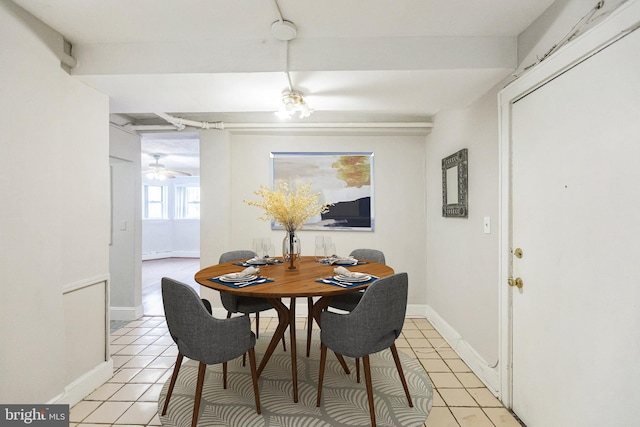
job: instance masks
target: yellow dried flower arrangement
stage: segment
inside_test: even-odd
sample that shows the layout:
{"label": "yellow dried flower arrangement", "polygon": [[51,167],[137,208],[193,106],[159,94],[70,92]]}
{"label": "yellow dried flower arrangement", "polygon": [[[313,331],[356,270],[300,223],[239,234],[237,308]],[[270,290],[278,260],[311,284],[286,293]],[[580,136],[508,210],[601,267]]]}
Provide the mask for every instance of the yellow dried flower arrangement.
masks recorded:
{"label": "yellow dried flower arrangement", "polygon": [[312,183],[300,184],[295,186],[282,180],[278,180],[274,185],[274,191],[263,185],[253,193],[262,197],[262,201],[251,201],[243,200],[247,205],[259,207],[264,210],[264,214],[258,218],[262,220],[269,221],[273,220],[279,223],[289,232],[293,232],[301,227],[307,220],[316,215],[328,212],[330,203],[322,204],[319,203],[320,193],[311,194]]}

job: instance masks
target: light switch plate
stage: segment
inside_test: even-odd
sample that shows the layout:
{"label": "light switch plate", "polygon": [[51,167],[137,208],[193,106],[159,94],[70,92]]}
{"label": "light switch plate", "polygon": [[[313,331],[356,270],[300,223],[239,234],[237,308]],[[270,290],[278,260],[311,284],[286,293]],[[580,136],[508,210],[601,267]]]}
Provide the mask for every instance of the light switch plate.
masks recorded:
{"label": "light switch plate", "polygon": [[485,234],[490,234],[491,232],[491,220],[489,216],[487,216],[483,218],[483,229]]}

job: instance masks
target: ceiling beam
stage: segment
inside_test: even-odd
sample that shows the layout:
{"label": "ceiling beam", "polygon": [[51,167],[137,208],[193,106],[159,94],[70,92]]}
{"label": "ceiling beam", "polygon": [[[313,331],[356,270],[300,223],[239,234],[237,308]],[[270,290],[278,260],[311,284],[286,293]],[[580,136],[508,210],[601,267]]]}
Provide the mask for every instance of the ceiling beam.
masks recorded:
{"label": "ceiling beam", "polygon": [[[390,38],[354,38],[298,39],[289,42],[288,67],[289,71],[347,71],[370,70],[434,70],[505,68],[516,69],[517,41],[515,37],[394,37]],[[74,44],[74,54],[78,62],[72,73],[76,75],[174,74],[275,72],[287,69],[287,55],[285,51],[285,42],[267,39],[249,39],[217,40],[174,42],[122,43]]]}

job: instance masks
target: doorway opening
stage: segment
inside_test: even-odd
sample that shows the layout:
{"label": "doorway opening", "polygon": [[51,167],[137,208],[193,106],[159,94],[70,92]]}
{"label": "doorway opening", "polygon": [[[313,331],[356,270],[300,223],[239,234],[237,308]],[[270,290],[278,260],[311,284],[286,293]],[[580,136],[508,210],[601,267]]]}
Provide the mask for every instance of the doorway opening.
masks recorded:
{"label": "doorway opening", "polygon": [[193,280],[193,276],[200,268],[200,190],[199,137],[198,133],[172,133],[170,134],[146,134],[141,139],[142,191],[142,300],[145,315],[164,315],[160,285],[162,277],[170,277],[188,284],[199,292],[199,285]]}

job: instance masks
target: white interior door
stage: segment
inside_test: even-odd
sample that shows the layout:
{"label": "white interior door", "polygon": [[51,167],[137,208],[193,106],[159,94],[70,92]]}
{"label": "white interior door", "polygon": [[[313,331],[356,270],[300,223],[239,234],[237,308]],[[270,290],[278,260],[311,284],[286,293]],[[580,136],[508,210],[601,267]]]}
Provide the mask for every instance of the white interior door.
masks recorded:
{"label": "white interior door", "polygon": [[522,289],[512,288],[512,408],[528,427],[601,426],[638,426],[636,410],[640,404],[640,185],[640,32],[635,31],[519,100],[512,106],[512,246],[522,249],[522,258],[513,257],[513,276],[523,279]]}

